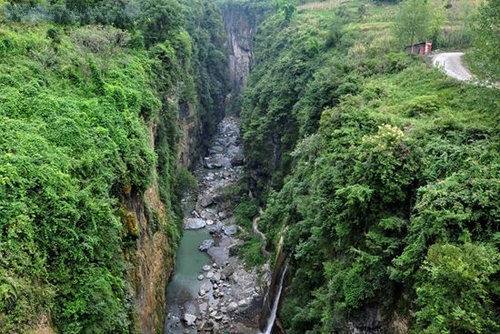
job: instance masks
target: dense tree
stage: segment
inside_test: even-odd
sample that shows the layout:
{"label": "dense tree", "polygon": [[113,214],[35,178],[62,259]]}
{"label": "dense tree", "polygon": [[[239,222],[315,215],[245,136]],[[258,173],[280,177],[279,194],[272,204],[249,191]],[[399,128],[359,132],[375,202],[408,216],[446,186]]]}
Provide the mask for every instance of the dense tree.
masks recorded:
{"label": "dense tree", "polygon": [[426,0],[403,0],[399,6],[400,9],[395,22],[396,34],[400,42],[405,45],[409,45],[429,38],[430,30],[430,25],[433,13],[431,9],[430,2]]}
{"label": "dense tree", "polygon": [[477,49],[474,53],[474,57],[477,63],[477,67],[481,75],[494,81],[500,80],[500,60],[498,56],[498,51],[500,48],[500,1],[496,0],[490,0],[481,6],[478,19],[475,28],[476,34],[474,42],[474,47]]}
{"label": "dense tree", "polygon": [[293,0],[275,0],[275,4],[274,5],[277,12],[281,13],[284,17],[285,21],[288,22],[290,21],[293,15],[297,10],[297,7]]}
{"label": "dense tree", "polygon": [[498,316],[498,312],[495,308],[494,300],[498,300],[500,288],[499,282],[495,279],[500,271],[500,257],[495,247],[466,243],[458,246],[449,244],[436,244],[430,247],[416,285],[417,303],[421,308],[416,314],[418,326],[425,333],[449,332],[484,333],[493,333],[500,331],[500,325],[495,320]]}

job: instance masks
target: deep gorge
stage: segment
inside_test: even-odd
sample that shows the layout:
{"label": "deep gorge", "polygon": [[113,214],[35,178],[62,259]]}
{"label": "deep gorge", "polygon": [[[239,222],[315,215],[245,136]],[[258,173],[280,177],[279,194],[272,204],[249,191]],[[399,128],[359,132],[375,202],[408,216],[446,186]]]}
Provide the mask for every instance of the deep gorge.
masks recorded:
{"label": "deep gorge", "polygon": [[[412,1],[355,1],[294,2],[181,0],[0,1],[0,295],[0,333],[160,333],[164,332],[249,333],[326,333],[495,332],[499,331],[498,238],[500,180],[498,89],[457,82],[426,64],[425,58],[404,53],[394,29],[401,8]],[[457,25],[426,34],[444,48],[475,48]],[[176,253],[178,270],[188,267],[195,302],[182,300],[182,309],[173,311],[166,301],[185,293],[176,278]],[[435,0],[424,2],[435,13],[458,20],[461,8],[472,9],[458,0],[446,7]],[[208,224],[202,232],[182,231],[187,224]],[[253,232],[253,222],[266,238]],[[210,258],[199,252],[200,242]]]}

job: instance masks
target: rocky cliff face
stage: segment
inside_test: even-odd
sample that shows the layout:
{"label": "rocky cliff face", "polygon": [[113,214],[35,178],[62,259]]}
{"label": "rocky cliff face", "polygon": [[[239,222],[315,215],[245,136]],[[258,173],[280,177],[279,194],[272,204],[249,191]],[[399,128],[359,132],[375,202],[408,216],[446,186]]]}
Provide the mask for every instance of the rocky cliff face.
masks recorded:
{"label": "rocky cliff face", "polygon": [[179,103],[179,123],[180,131],[179,148],[177,158],[178,165],[179,164],[186,167],[191,167],[196,160],[196,158],[201,156],[203,147],[200,144],[201,137],[203,134],[202,127],[196,121],[196,114],[197,110],[190,104],[184,101]]}
{"label": "rocky cliff face", "polygon": [[236,7],[229,7],[224,12],[224,26],[228,36],[228,42],[229,56],[228,63],[232,93],[232,97],[236,98],[241,92],[246,83],[250,71],[250,67],[253,59],[252,45],[252,41],[255,30],[255,22],[247,15],[245,11]]}
{"label": "rocky cliff face", "polygon": [[[161,331],[164,321],[165,311],[166,284],[174,266],[173,252],[168,237],[165,232],[168,228],[168,224],[175,224],[168,220],[164,204],[160,199],[157,174],[155,171],[152,184],[141,197],[131,189],[124,189],[121,201],[123,206],[125,221],[129,238],[132,244],[125,252],[125,257],[129,265],[127,273],[133,307],[134,332],[143,333],[152,333]],[[152,123],[149,127],[150,144],[153,148],[156,128]]]}
{"label": "rocky cliff face", "polygon": [[253,62],[253,39],[257,29],[265,14],[264,10],[252,10],[237,4],[228,4],[223,10],[224,27],[228,37],[227,41],[229,54],[228,63],[231,90],[226,99],[226,107],[229,111],[238,113],[243,91]]}

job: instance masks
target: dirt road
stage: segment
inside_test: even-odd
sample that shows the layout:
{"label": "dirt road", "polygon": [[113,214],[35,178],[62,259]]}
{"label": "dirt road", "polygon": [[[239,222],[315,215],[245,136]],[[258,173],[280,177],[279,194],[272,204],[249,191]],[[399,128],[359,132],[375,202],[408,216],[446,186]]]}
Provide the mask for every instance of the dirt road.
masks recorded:
{"label": "dirt road", "polygon": [[432,59],[433,66],[440,68],[449,76],[461,81],[468,81],[473,79],[473,77],[469,71],[465,68],[461,60],[463,53],[461,52],[449,52],[445,53],[440,53],[433,56]]}

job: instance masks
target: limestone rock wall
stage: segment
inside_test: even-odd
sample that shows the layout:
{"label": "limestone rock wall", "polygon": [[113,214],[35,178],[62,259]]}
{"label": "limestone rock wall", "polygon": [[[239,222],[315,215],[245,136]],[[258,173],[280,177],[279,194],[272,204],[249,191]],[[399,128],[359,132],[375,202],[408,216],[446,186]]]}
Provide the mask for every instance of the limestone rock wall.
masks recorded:
{"label": "limestone rock wall", "polygon": [[[165,206],[160,199],[157,176],[154,172],[154,179],[149,189],[141,196],[132,189],[124,189],[121,201],[124,211],[124,215],[131,245],[125,249],[125,257],[128,263],[127,272],[131,303],[133,304],[132,311],[132,317],[135,327],[132,331],[138,333],[154,333],[162,331],[165,315],[166,283],[174,267],[174,253],[165,230],[168,224],[175,224],[168,220]],[[153,147],[156,127],[152,123],[149,128],[150,143]]]}
{"label": "limestone rock wall", "polygon": [[253,39],[259,25],[265,16],[266,10],[253,10],[251,8],[236,4],[227,4],[223,9],[223,15],[224,27],[228,37],[227,42],[229,55],[228,60],[228,64],[231,90],[226,99],[226,109],[237,114],[241,103],[242,94],[253,63]]}

